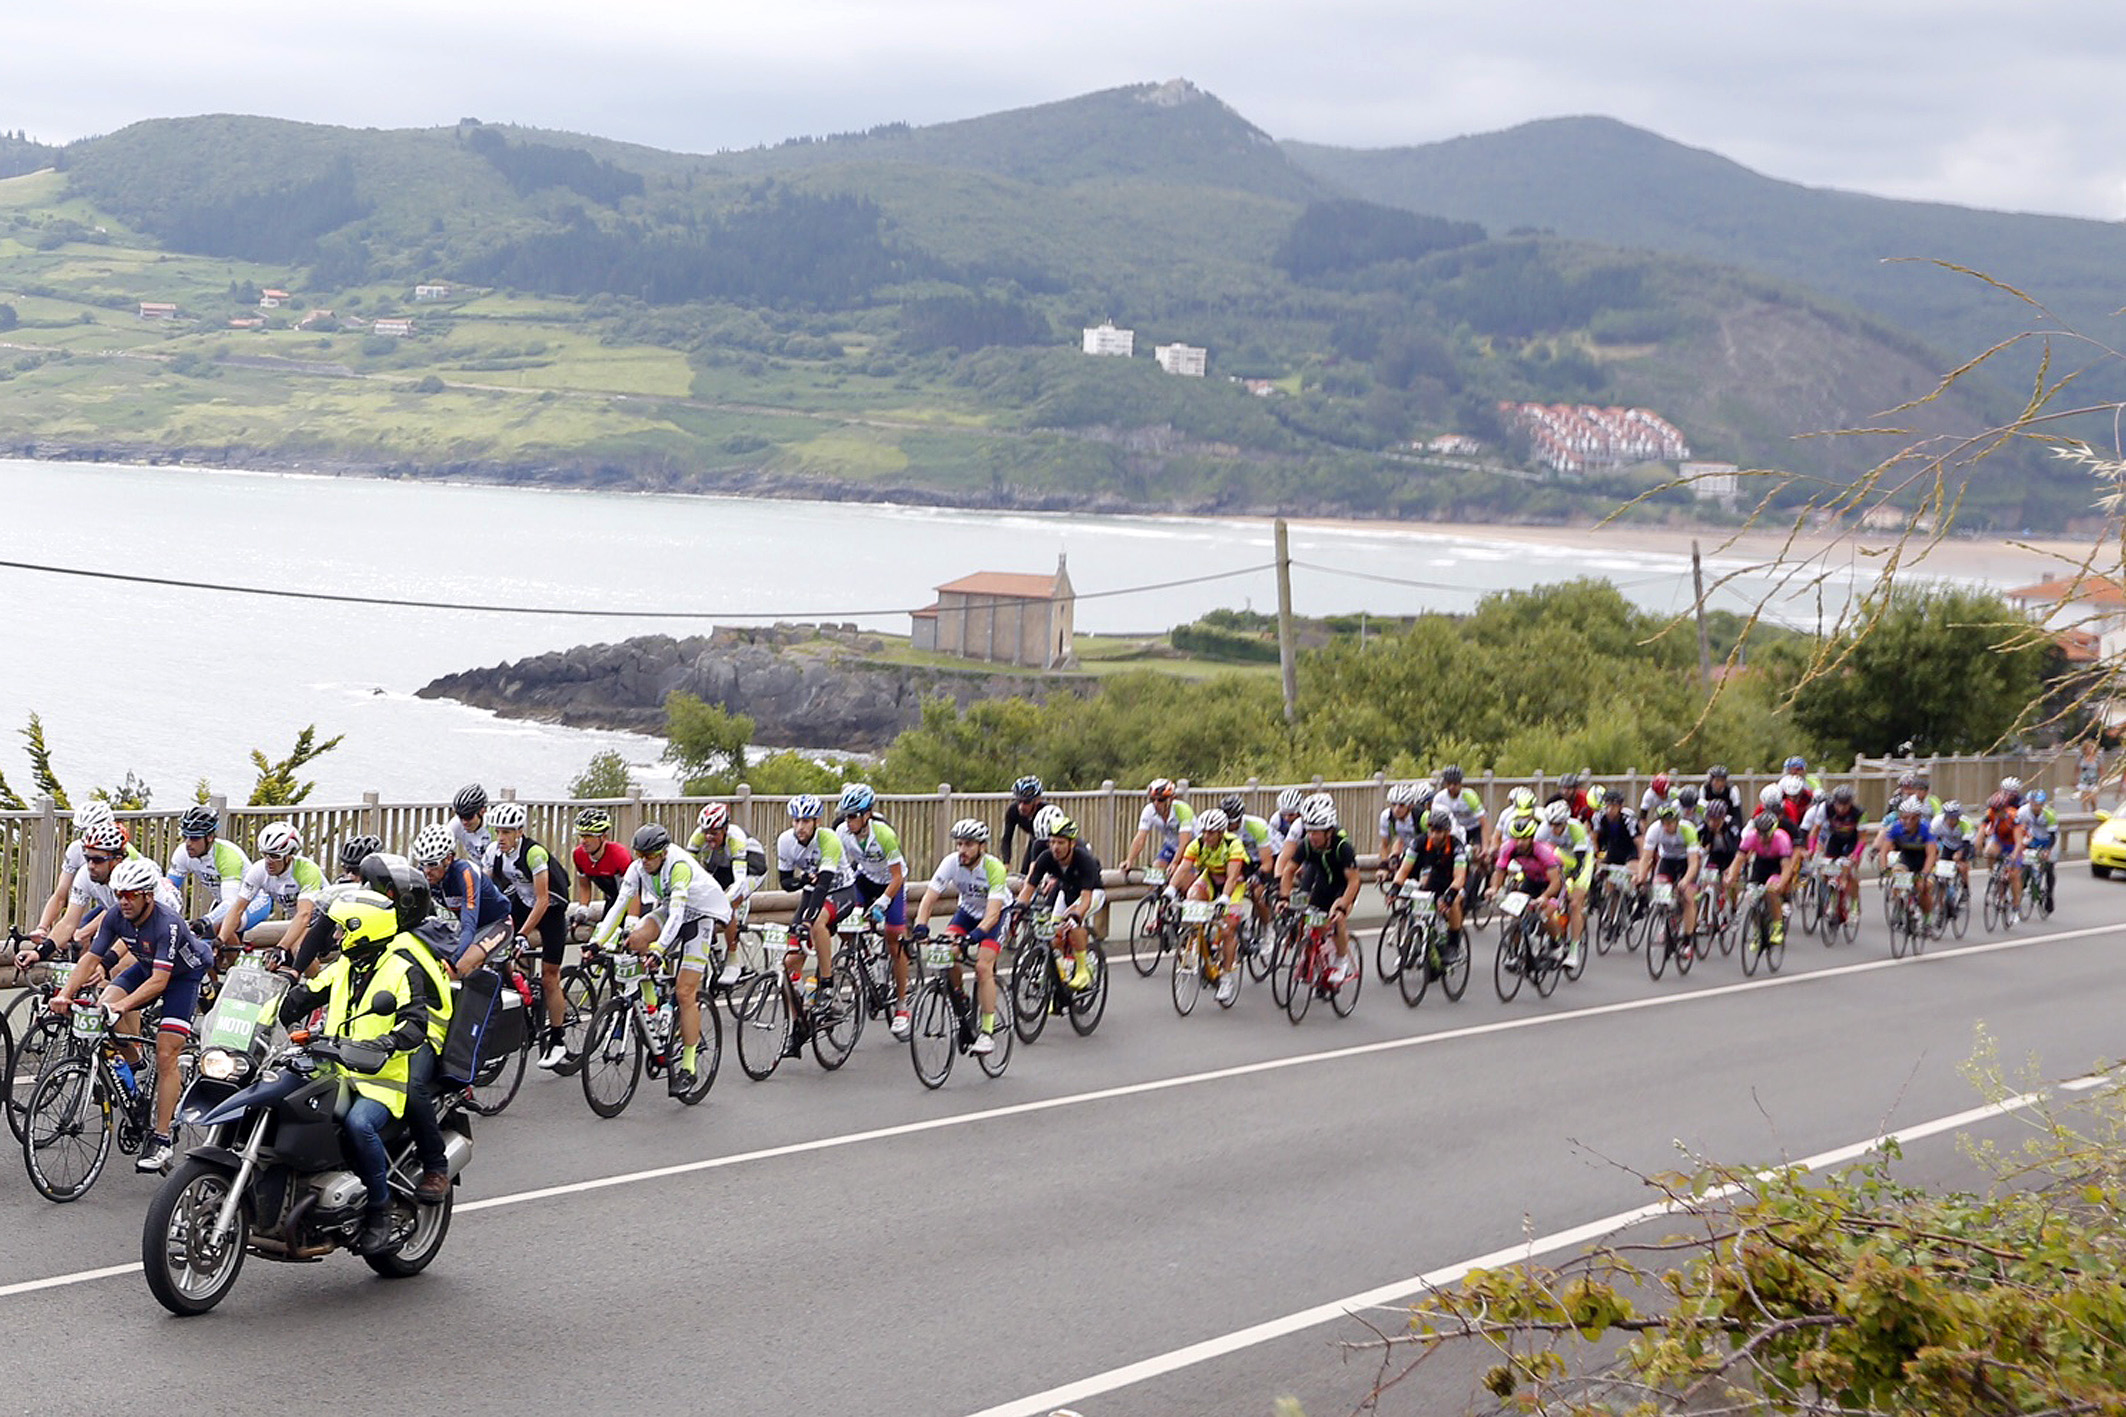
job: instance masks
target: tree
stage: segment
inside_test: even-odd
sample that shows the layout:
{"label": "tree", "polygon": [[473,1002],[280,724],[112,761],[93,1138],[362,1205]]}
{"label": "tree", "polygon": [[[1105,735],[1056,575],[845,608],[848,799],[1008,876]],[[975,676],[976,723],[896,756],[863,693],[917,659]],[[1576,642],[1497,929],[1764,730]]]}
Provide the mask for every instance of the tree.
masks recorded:
{"label": "tree", "polygon": [[72,811],[71,802],[63,786],[57,779],[52,768],[51,757],[39,715],[32,713],[22,733],[31,765],[31,781],[34,788],[41,793],[50,796],[61,811]]}
{"label": "tree", "polygon": [[91,798],[108,803],[115,811],[142,811],[149,806],[153,789],[129,769],[120,783],[112,787],[92,789]]}
{"label": "tree", "polygon": [[1986,751],[2010,733],[2040,696],[2046,647],[2029,636],[2030,623],[1994,595],[1969,590],[1896,587],[1865,609],[1854,625],[1826,648],[1831,668],[1810,678],[1795,694],[1793,709],[1797,725],[1820,743],[1855,753],[1885,754],[1909,740],[1918,754]]}
{"label": "tree", "polygon": [[315,787],[315,781],[297,782],[294,774],[308,762],[335,748],[343,741],[343,734],[321,743],[316,742],[314,725],[306,725],[298,734],[290,754],[276,762],[269,762],[262,750],[252,749],[251,759],[257,771],[257,777],[249,801],[251,806],[291,806],[304,801]]}
{"label": "tree", "polygon": [[709,704],[696,696],[674,690],[665,701],[667,715],[665,760],[676,765],[689,793],[695,793],[695,781],[738,781],[746,769],[746,750],[755,729],[754,719],[741,714],[733,714],[721,706]]}
{"label": "tree", "polygon": [[616,750],[606,749],[594,754],[582,772],[572,779],[568,787],[569,796],[576,799],[608,799],[625,797],[635,787],[626,758]]}

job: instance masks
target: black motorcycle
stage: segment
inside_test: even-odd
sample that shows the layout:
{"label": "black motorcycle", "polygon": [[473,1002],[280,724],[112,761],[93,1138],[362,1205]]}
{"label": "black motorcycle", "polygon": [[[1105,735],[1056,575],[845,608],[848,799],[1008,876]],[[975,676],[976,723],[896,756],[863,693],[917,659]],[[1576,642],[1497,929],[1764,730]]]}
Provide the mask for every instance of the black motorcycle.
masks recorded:
{"label": "black motorcycle", "polygon": [[[276,1045],[279,1003],[288,986],[283,977],[246,964],[231,971],[202,1027],[200,1064],[178,1107],[177,1123],[199,1140],[160,1188],[146,1212],[142,1256],[148,1287],[162,1306],[179,1315],[205,1314],[232,1290],[247,1254],[279,1262],[312,1263],[339,1249],[350,1249],[362,1225],[367,1190],[348,1162],[341,1120],[357,1096],[350,1078],[322,1066],[336,1062],[363,1073],[380,1069],[389,1055],[379,1043],[315,1037],[300,1029]],[[391,1154],[392,1234],[383,1250],[362,1256],[374,1272],[389,1277],[410,1277],[432,1263],[448,1232],[456,1186],[438,1206],[417,1205],[413,1196],[421,1171],[403,1121],[395,1120],[384,1136]],[[450,1096],[437,1099],[453,1182],[472,1157],[470,1124]],[[379,994],[376,1012],[395,1013],[397,1000]]]}

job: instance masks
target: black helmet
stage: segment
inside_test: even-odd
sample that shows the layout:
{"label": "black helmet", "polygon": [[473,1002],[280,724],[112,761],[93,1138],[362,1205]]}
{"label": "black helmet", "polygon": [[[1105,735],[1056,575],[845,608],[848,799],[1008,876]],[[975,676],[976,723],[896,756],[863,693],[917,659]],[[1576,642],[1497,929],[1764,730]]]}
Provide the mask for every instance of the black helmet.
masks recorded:
{"label": "black helmet", "polygon": [[1730,775],[1727,767],[1722,764],[1714,764],[1708,771],[1708,778],[1725,780]]}
{"label": "black helmet", "polygon": [[370,855],[382,851],[382,841],[374,835],[362,834],[348,839],[339,847],[338,860],[342,873],[357,873],[363,861]]}
{"label": "black helmet", "polygon": [[360,862],[359,871],[364,885],[393,901],[396,905],[398,925],[401,931],[411,930],[431,914],[432,894],[425,875],[405,857],[373,851]]}
{"label": "black helmet", "polygon": [[637,829],[632,838],[632,849],[637,856],[646,856],[661,853],[669,848],[671,840],[669,833],[662,825],[653,822],[645,824]]}
{"label": "black helmet", "polygon": [[1237,826],[1245,814],[1246,806],[1244,798],[1239,793],[1231,793],[1221,797],[1218,806],[1227,816],[1232,824]]}
{"label": "black helmet", "polygon": [[1463,769],[1457,765],[1450,764],[1440,769],[1439,778],[1442,783],[1451,784],[1460,784],[1464,779]]}
{"label": "black helmet", "polygon": [[1436,808],[1430,814],[1427,820],[1428,830],[1433,833],[1445,833],[1451,830],[1453,819],[1449,811],[1442,808]]}
{"label": "black helmet", "polygon": [[1695,787],[1685,786],[1679,790],[1678,795],[1679,804],[1684,811],[1689,811],[1696,807],[1699,801],[1699,793]]}
{"label": "black helmet", "polygon": [[472,817],[482,812],[489,806],[489,799],[484,787],[476,783],[461,788],[453,798],[453,812],[460,817]]}
{"label": "black helmet", "polygon": [[215,834],[219,826],[218,815],[207,805],[196,805],[186,810],[180,820],[180,831],[182,836],[189,838],[203,837]]}
{"label": "black helmet", "polygon": [[1012,786],[1012,794],[1014,799],[1021,802],[1032,802],[1043,798],[1045,790],[1044,785],[1039,777],[1032,775],[1025,775],[1016,780]]}

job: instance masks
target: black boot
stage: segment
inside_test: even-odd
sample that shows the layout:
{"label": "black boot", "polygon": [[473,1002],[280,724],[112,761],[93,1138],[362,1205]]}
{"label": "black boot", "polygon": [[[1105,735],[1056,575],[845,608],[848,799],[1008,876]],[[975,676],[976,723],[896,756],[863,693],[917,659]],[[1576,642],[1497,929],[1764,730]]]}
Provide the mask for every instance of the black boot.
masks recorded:
{"label": "black boot", "polygon": [[361,1229],[352,1244],[352,1248],[356,1254],[367,1256],[382,1253],[389,1249],[392,1230],[391,1212],[387,1210],[366,1212]]}

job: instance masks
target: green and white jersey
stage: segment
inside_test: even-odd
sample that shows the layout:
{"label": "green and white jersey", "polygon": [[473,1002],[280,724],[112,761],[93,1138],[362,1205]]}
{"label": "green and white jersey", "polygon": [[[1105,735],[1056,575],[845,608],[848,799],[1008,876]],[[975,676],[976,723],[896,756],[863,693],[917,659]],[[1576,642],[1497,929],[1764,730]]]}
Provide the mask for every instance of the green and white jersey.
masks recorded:
{"label": "green and white jersey", "polygon": [[1690,821],[1680,820],[1672,829],[1657,818],[1646,830],[1642,845],[1653,849],[1658,859],[1681,860],[1700,847],[1697,829]]}
{"label": "green and white jersey", "polygon": [[1175,852],[1179,851],[1179,836],[1182,831],[1194,832],[1195,811],[1189,804],[1177,798],[1170,805],[1170,812],[1162,814],[1156,805],[1148,802],[1140,813],[1139,830],[1156,833],[1162,847]]}
{"label": "green and white jersey", "polygon": [[665,910],[659,938],[669,940],[676,937],[687,920],[698,919],[722,923],[731,919],[729,899],[709,871],[688,851],[674,844],[667,848],[660,869],[652,874],[639,858],[629,864],[614,902],[594,932],[594,940],[603,944],[617,933],[633,903],[640,901],[651,908]]}
{"label": "green and white jersey", "polygon": [[281,874],[272,874],[263,859],[251,863],[243,874],[237,902],[247,904],[262,895],[268,898],[275,908],[292,912],[299,897],[306,892],[321,892],[327,882],[318,864],[305,856],[295,856]]}
{"label": "green and white jersey", "polygon": [[514,853],[504,852],[499,843],[491,846],[483,866],[511,900],[528,907],[536,904],[538,887],[543,883],[551,895],[556,876],[550,868],[551,858],[546,848],[537,842],[520,843],[520,850]]}
{"label": "green and white jersey", "polygon": [[1450,813],[1458,829],[1469,839],[1476,839],[1487,814],[1481,798],[1474,788],[1465,787],[1452,793],[1443,789],[1436,795],[1431,805],[1437,807],[1444,806]]}
{"label": "green and white jersey", "polygon": [[984,900],[1006,901],[1008,897],[1008,874],[1003,862],[995,855],[985,852],[971,866],[964,863],[956,850],[947,854],[940,862],[930,881],[931,888],[941,892],[953,889],[958,890],[961,907],[973,913],[982,913]]}
{"label": "green and white jersey", "polygon": [[822,827],[815,830],[810,842],[799,842],[794,827],[782,831],[777,841],[777,868],[785,888],[794,889],[797,878],[814,874],[829,881],[834,890],[850,884],[852,873],[839,831]]}
{"label": "green and white jersey", "polygon": [[[1273,833],[1269,822],[1261,817],[1244,814],[1234,826],[1235,834],[1247,852],[1250,863],[1258,862],[1263,849],[1273,845]],[[1276,846],[1281,847],[1280,840]]]}
{"label": "green and white jersey", "polygon": [[244,852],[231,842],[217,837],[203,854],[195,855],[183,842],[173,852],[165,875],[182,899],[188,882],[199,886],[211,905],[222,905],[233,901],[251,864]]}
{"label": "green and white jersey", "polygon": [[861,837],[851,832],[846,822],[836,829],[845,857],[858,875],[871,882],[882,885],[890,882],[892,866],[902,866],[905,877],[905,861],[897,834],[891,826],[873,819]]}

